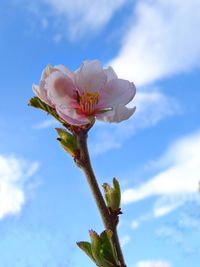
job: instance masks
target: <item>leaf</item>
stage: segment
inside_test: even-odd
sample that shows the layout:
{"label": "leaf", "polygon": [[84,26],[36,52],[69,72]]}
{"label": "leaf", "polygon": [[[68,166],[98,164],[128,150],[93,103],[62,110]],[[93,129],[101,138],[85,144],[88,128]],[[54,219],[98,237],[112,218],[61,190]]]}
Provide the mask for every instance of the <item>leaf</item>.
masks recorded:
{"label": "leaf", "polygon": [[102,232],[100,236],[102,241],[102,245],[103,255],[104,259],[108,261],[111,264],[113,264],[113,266],[118,266],[118,259],[115,247],[114,246],[112,240],[112,234],[113,234],[111,230],[106,230]]}
{"label": "leaf", "polygon": [[82,241],[80,242],[76,242],[80,249],[81,249],[89,256],[92,261],[96,263],[97,266],[102,267],[115,267],[119,266],[119,262],[117,256],[116,250],[113,244],[112,239],[112,232],[111,230],[107,230],[103,231],[99,236],[95,231],[91,230],[89,231],[91,242],[91,243]]}
{"label": "leaf", "polygon": [[81,250],[82,249],[95,263],[95,260],[92,254],[91,244],[89,242],[81,241],[82,242],[77,242],[77,244]]}
{"label": "leaf", "polygon": [[94,231],[93,230],[89,231],[89,232],[91,240],[91,244],[92,254],[94,258],[97,265],[97,266],[102,267],[113,267],[109,265],[108,265],[106,261],[104,259],[102,253],[103,255],[102,250],[102,242],[100,236]]}

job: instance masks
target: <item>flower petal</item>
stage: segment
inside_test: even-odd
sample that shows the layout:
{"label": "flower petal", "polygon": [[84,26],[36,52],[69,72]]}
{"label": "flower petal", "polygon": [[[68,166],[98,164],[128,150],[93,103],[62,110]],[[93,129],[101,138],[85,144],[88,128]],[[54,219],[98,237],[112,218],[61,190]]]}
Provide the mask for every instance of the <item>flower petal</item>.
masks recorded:
{"label": "flower petal", "polygon": [[98,104],[98,107],[114,107],[119,105],[123,105],[122,106],[127,104],[132,100],[135,95],[136,91],[135,85],[132,83],[126,80],[120,79],[115,79],[110,81],[109,81],[101,91],[101,96],[100,100]]}
{"label": "flower petal", "polygon": [[66,108],[62,108],[56,107],[56,110],[60,117],[65,121],[70,124],[75,126],[79,126],[84,125],[89,123],[89,121],[87,117],[83,115],[78,114],[75,109]]}
{"label": "flower petal", "polygon": [[105,68],[104,71],[107,77],[107,82],[111,81],[109,80],[117,79],[118,78],[116,73],[115,72],[112,67],[109,66],[106,70]]}
{"label": "flower petal", "polygon": [[61,106],[61,105],[66,107],[70,105],[70,106],[75,104],[77,102],[76,99],[77,95],[76,88],[73,83],[71,79],[67,76],[62,73],[63,72],[56,71],[51,74],[46,81],[46,85],[45,85],[48,95],[48,96],[51,100],[56,106]]}
{"label": "flower petal", "polygon": [[50,64],[48,64],[42,72],[41,79],[41,81],[44,81],[51,73],[55,71],[55,68]]}
{"label": "flower petal", "polygon": [[40,87],[38,85],[34,84],[33,83],[32,88],[33,92],[40,98],[43,98],[41,97],[43,92],[41,92]]}
{"label": "flower petal", "polygon": [[131,116],[132,116],[136,109],[136,107],[132,108],[128,108],[125,106],[120,105],[111,111],[110,111],[96,115],[96,118],[103,121],[108,122],[120,122],[127,119]]}
{"label": "flower petal", "polygon": [[80,92],[80,93],[85,91],[92,92],[99,92],[101,89],[105,84],[107,80],[107,76],[102,68],[102,67],[99,61],[95,60],[93,61],[84,61],[81,66],[80,69],[77,70],[75,74],[75,82]]}
{"label": "flower petal", "polygon": [[55,68],[56,69],[60,71],[67,76],[74,82],[74,73],[69,69],[65,66],[61,64],[60,65],[56,65]]}
{"label": "flower petal", "polygon": [[42,73],[40,82],[39,86],[34,84],[33,83],[32,89],[33,91],[42,101],[51,106],[54,107],[54,105],[50,99],[48,98],[47,91],[45,87],[46,80],[49,75],[56,70],[49,64],[50,65],[47,65],[45,69],[44,69]]}

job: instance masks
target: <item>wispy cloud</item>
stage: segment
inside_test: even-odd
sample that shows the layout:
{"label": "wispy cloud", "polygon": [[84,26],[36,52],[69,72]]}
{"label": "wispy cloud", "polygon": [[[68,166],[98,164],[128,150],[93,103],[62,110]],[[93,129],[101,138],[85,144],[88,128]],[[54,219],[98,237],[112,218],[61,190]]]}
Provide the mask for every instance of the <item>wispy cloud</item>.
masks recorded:
{"label": "wispy cloud", "polygon": [[120,238],[120,243],[122,247],[126,246],[131,240],[131,237],[129,235],[125,235]]}
{"label": "wispy cloud", "polygon": [[40,165],[36,162],[30,163],[22,159],[17,158],[13,156],[4,156],[0,155],[0,220],[9,215],[13,215],[18,214],[21,210],[26,200],[25,191],[25,186],[27,178],[33,176],[37,170]]}
{"label": "wispy cloud", "polygon": [[85,33],[89,30],[96,30],[100,28],[106,24],[110,19],[116,10],[124,4],[125,0],[113,0],[109,1],[103,0],[94,0],[91,5],[91,0],[81,0],[83,1],[76,0],[72,1],[58,0],[46,0],[45,2],[52,6],[52,7],[57,13],[57,15],[62,15],[66,16],[69,23],[69,29],[72,36],[79,34],[83,32]]}
{"label": "wispy cloud", "polygon": [[188,1],[174,0],[165,1],[161,0],[153,1],[142,0],[138,1],[133,11],[132,18],[130,21],[130,26],[123,36],[121,48],[117,56],[108,63],[111,64],[121,76],[135,81],[137,86],[138,85],[148,84],[162,78],[173,74],[190,71],[192,69],[200,66],[200,40],[199,36],[200,20],[200,5],[199,0]]}
{"label": "wispy cloud", "polygon": [[168,195],[163,196],[157,199],[154,205],[153,210],[153,216],[157,218],[160,217],[164,216],[175,210],[180,207],[187,203],[192,202],[200,202],[200,197],[196,189],[196,192],[192,193],[183,193]]}
{"label": "wispy cloud", "polygon": [[156,124],[162,119],[168,116],[176,114],[180,112],[180,107],[178,103],[174,99],[164,95],[160,91],[152,89],[151,92],[138,92],[135,100],[131,104],[132,106],[136,106],[136,112],[131,119],[122,123],[118,124],[114,124],[108,125],[100,123],[97,124],[98,127],[95,128],[94,137],[92,141],[92,153],[96,155],[104,153],[109,150],[112,149],[120,148],[124,142],[136,133],[137,131],[147,127],[150,127]]}
{"label": "wispy cloud", "polygon": [[200,232],[200,195],[199,191],[200,171],[200,159],[198,153],[200,146],[200,133],[198,130],[197,132],[182,138],[172,144],[169,148],[161,157],[161,158],[153,163],[155,169],[154,170],[157,174],[136,188],[127,188],[122,195],[122,202],[126,204],[144,200],[151,197],[155,199],[149,208],[149,211],[133,219],[129,226],[134,230],[138,228],[142,224],[170,214],[171,213],[176,211],[176,218],[174,223],[172,217],[168,218],[168,224],[160,227],[156,230],[158,236],[171,240],[174,244],[178,244],[185,254],[200,253],[199,247],[191,237],[186,238],[185,235],[186,231],[195,230],[197,236]]}
{"label": "wispy cloud", "polygon": [[135,230],[139,227],[140,223],[139,220],[133,220],[131,223],[131,227],[134,231]]}
{"label": "wispy cloud", "polygon": [[59,124],[55,119],[51,118],[52,119],[48,119],[41,122],[33,126],[35,129],[45,129],[51,127],[55,127]]}
{"label": "wispy cloud", "polygon": [[[170,242],[177,247],[182,250],[183,253],[190,256],[192,255],[199,256],[200,254],[199,242],[200,230],[200,219],[199,221],[200,215],[200,204],[199,202],[196,206],[194,202],[186,206],[188,206],[186,210],[182,209],[181,213],[180,211],[177,217],[169,223],[169,222],[157,228],[156,227],[156,232],[155,232],[158,237]],[[191,214],[191,210],[193,211]]]}
{"label": "wispy cloud", "polygon": [[33,3],[26,3],[29,10],[35,15],[39,17],[45,17],[45,23],[42,18],[42,21],[41,27],[46,28],[49,24],[51,28],[56,28],[58,32],[57,33],[64,35],[73,39],[78,37],[78,38],[84,34],[88,34],[88,32],[94,32],[100,29],[107,24],[117,10],[125,4],[129,0],[112,0],[108,1],[104,0],[92,0],[92,4],[90,0],[76,0],[72,1],[60,0],[37,0]]}
{"label": "wispy cloud", "polygon": [[147,261],[139,261],[136,265],[135,267],[171,267],[171,264],[165,261],[157,261],[153,260],[149,260]]}
{"label": "wispy cloud", "polygon": [[200,179],[200,160],[199,156],[200,146],[200,132],[197,132],[189,136],[182,138],[173,144],[161,158],[155,164],[162,167],[158,174],[136,188],[129,188],[123,192],[122,197],[122,202],[125,204],[142,200],[152,196],[160,197],[156,201],[154,206],[153,211],[155,217],[159,217],[165,215],[179,207],[188,201],[198,198],[198,187]]}

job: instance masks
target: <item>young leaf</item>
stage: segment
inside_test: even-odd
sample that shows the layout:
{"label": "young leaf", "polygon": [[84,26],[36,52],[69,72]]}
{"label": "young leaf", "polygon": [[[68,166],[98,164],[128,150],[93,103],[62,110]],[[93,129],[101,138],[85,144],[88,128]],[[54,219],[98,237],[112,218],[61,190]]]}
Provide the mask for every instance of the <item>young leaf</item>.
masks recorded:
{"label": "young leaf", "polygon": [[112,240],[112,231],[110,230],[106,230],[102,232],[100,236],[102,241],[102,245],[103,255],[104,259],[113,264],[113,266],[118,266],[118,259],[115,247],[114,246]]}
{"label": "young leaf", "polygon": [[92,254],[91,244],[88,242],[80,241],[82,242],[77,242],[77,244],[81,250],[82,249],[91,259],[92,260],[95,262],[95,260]]}

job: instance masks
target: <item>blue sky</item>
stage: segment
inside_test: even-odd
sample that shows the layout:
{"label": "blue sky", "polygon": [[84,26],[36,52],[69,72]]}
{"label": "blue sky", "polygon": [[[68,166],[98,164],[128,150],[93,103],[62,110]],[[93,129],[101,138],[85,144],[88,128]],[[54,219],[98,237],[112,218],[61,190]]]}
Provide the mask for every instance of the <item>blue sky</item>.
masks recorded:
{"label": "blue sky", "polygon": [[99,232],[103,229],[99,216],[82,173],[75,167],[71,158],[65,154],[56,140],[56,133],[54,129],[58,124],[45,114],[26,105],[33,94],[31,87],[33,83],[38,83],[42,71],[47,64],[64,64],[72,70],[76,70],[84,59],[99,59],[104,66],[112,65],[119,77],[134,81],[137,88],[137,95],[131,105],[136,105],[137,112],[131,119],[119,124],[110,124],[96,123],[90,134],[89,143],[93,164],[100,184],[111,181],[112,177],[117,177],[121,183],[123,208],[119,229],[120,237],[128,267],[198,267],[200,254],[199,240],[200,236],[200,196],[198,192],[198,183],[200,179],[200,104],[200,39],[199,35],[200,21],[200,0],[157,0],[153,1],[147,0],[98,0],[91,1],[37,0],[32,2],[25,0],[2,0],[0,6],[0,56],[1,62],[0,149],[0,267],[69,267],[93,266],[89,259],[76,247],[76,241],[88,240],[88,230],[92,228]]}

